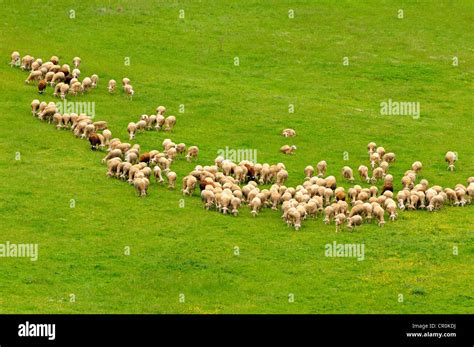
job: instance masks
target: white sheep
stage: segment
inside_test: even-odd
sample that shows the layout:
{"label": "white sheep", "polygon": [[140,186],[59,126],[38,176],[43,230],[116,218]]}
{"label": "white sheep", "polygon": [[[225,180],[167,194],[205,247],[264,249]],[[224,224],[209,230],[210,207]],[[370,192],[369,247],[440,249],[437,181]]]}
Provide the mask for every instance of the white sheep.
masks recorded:
{"label": "white sheep", "polygon": [[116,81],[112,79],[108,82],[108,88],[107,88],[109,93],[114,93],[116,88]]}
{"label": "white sheep", "polygon": [[21,57],[19,52],[15,51],[11,53],[11,59],[10,66],[13,67],[15,66],[16,67],[20,66],[20,59]]}
{"label": "white sheep", "polygon": [[81,58],[79,57],[74,57],[73,60],[73,64],[75,68],[78,68],[81,62]]}
{"label": "white sheep", "polygon": [[129,84],[127,84],[124,86],[124,90],[126,94],[130,97],[130,99],[131,101],[134,94],[134,91],[132,86]]}
{"label": "white sheep", "polygon": [[448,170],[453,171],[454,171],[455,167],[455,165],[454,165],[457,159],[457,156],[455,152],[449,151],[448,151],[445,156],[445,160],[448,164]]}

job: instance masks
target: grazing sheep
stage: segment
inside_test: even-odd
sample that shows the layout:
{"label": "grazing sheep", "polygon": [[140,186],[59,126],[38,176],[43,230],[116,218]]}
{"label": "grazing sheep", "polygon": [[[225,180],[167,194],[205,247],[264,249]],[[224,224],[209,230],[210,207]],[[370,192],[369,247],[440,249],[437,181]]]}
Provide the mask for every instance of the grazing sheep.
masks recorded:
{"label": "grazing sheep", "polygon": [[324,177],[326,175],[327,165],[326,161],[323,160],[317,163],[318,178],[319,177]]}
{"label": "grazing sheep", "polygon": [[121,150],[119,149],[113,149],[102,159],[102,163],[103,163],[110,159],[114,158],[118,158],[122,159],[123,158],[123,154]]}
{"label": "grazing sheep", "polygon": [[64,72],[60,72],[62,71],[55,73],[52,78],[50,83],[52,87],[53,86],[58,82],[64,82],[65,78],[65,76]]}
{"label": "grazing sheep", "polygon": [[309,165],[305,167],[304,171],[306,178],[305,176],[305,180],[310,180],[313,175],[314,175],[314,171],[315,171],[314,167],[310,165]]}
{"label": "grazing sheep", "polygon": [[[363,220],[361,216],[359,215],[355,215],[353,216],[348,218],[347,220],[348,224],[347,223],[347,228],[352,231],[356,226],[360,226],[361,225]],[[370,204],[367,205],[371,206]]]}
{"label": "grazing sheep", "polygon": [[39,94],[43,94],[46,89],[47,85],[47,84],[46,80],[42,79],[44,80],[40,80],[38,84],[38,90]]}
{"label": "grazing sheep", "polygon": [[103,137],[104,135],[105,145],[109,145],[110,143],[111,138],[112,134],[110,130],[107,129],[102,132]]}
{"label": "grazing sheep", "polygon": [[15,51],[11,53],[11,59],[10,66],[12,67],[16,66],[16,67],[20,65],[20,59],[21,57],[19,52]]}
{"label": "grazing sheep", "polygon": [[55,65],[57,65],[59,62],[59,58],[57,56],[53,56],[50,58],[50,62],[51,62]]}
{"label": "grazing sheep", "polygon": [[233,196],[230,202],[230,204],[232,208],[231,213],[235,216],[239,215],[238,214],[238,210],[241,204],[241,199],[238,197]]}
{"label": "grazing sheep", "polygon": [[108,83],[108,88],[107,88],[109,93],[114,93],[116,88],[116,81],[112,79]]}
{"label": "grazing sheep", "polygon": [[293,145],[292,146],[286,145],[285,145],[280,148],[280,152],[281,152],[288,155],[293,154],[297,147]]}
{"label": "grazing sheep", "polygon": [[182,190],[183,194],[183,195],[187,195],[192,196],[196,187],[197,181],[196,177],[192,176],[193,175],[189,175],[183,178]]}
{"label": "grazing sheep", "polygon": [[369,155],[369,156],[373,154],[374,153],[377,146],[376,143],[372,142],[370,142],[367,147]]}
{"label": "grazing sheep", "polygon": [[40,81],[42,79],[43,75],[41,71],[31,71],[29,75],[25,81],[26,84],[28,84],[32,81]]}
{"label": "grazing sheep", "polygon": [[384,216],[385,211],[384,210],[380,205],[375,203],[375,206],[373,203],[373,215],[376,219],[378,221],[378,225],[381,227],[383,227],[385,223]]}
{"label": "grazing sheep", "polygon": [[368,174],[368,170],[367,166],[363,165],[360,165],[358,169],[358,170],[361,180],[365,181],[366,183],[370,183],[370,179]]}
{"label": "grazing sheep", "polygon": [[23,57],[21,61],[21,66],[19,67],[23,70],[25,70],[30,71],[33,63],[34,61],[34,57],[30,56],[31,55],[27,55]]}
{"label": "grazing sheep", "polygon": [[371,181],[373,185],[374,184],[379,180],[383,179],[384,173],[383,169],[379,167],[378,167],[373,170]]}
{"label": "grazing sheep", "polygon": [[351,183],[353,183],[354,182],[353,171],[349,166],[344,166],[342,170],[342,175],[345,179]]}
{"label": "grazing sheep", "polygon": [[85,77],[82,82],[82,91],[83,93],[88,91],[88,90],[92,88],[92,81],[90,77]]}
{"label": "grazing sheep", "polygon": [[280,186],[284,184],[288,178],[288,172],[285,170],[283,169],[279,171],[278,172],[276,176],[276,184]]}
{"label": "grazing sheep", "polygon": [[388,163],[396,162],[395,161],[396,158],[394,153],[392,152],[388,153],[387,153],[381,158]]}
{"label": "grazing sheep", "polygon": [[93,74],[90,78],[92,83],[91,82],[91,87],[94,88],[96,88],[99,80],[99,78],[97,74]]}
{"label": "grazing sheep", "polygon": [[455,165],[454,165],[457,159],[457,156],[455,152],[449,151],[448,151],[445,156],[445,160],[448,164],[448,170],[453,171],[454,171],[455,167]]}
{"label": "grazing sheep", "polygon": [[78,68],[81,62],[81,58],[77,57],[74,57],[73,60],[73,64],[75,68]]}
{"label": "grazing sheep", "polygon": [[292,129],[288,128],[282,131],[282,135],[285,137],[292,137],[296,136],[296,131]]}
{"label": "grazing sheep", "polygon": [[93,123],[96,132],[100,130],[104,130],[108,128],[108,125],[106,121],[98,121]]}
{"label": "grazing sheep", "polygon": [[251,211],[252,216],[255,217],[257,216],[262,206],[262,202],[260,198],[256,196],[250,201],[249,206],[252,210]]}
{"label": "grazing sheep", "polygon": [[172,131],[172,130],[176,123],[176,117],[174,116],[167,116],[164,122],[164,130],[167,131]]}
{"label": "grazing sheep", "polygon": [[171,171],[169,171],[166,175],[168,179],[168,185],[169,189],[175,189],[176,182],[177,176],[177,174],[175,172]]}
{"label": "grazing sheep", "polygon": [[155,178],[155,182],[162,183],[164,182],[164,180],[162,176],[162,172],[160,167],[157,164],[153,169],[154,176]]}
{"label": "grazing sheep", "polygon": [[37,115],[36,114],[39,109],[40,104],[41,104],[39,100],[35,99],[34,99],[31,104],[31,108],[33,116]]}
{"label": "grazing sheep", "polygon": [[134,94],[134,91],[132,86],[129,84],[127,84],[124,86],[124,90],[126,94],[130,97],[130,99],[131,101]]}
{"label": "grazing sheep", "polygon": [[144,178],[138,177],[136,178],[134,178],[133,183],[134,187],[136,188],[137,192],[140,197],[144,197],[147,195],[147,191],[149,183],[149,181],[147,178],[143,177]]}
{"label": "grazing sheep", "polygon": [[137,124],[133,123],[135,122],[131,122],[128,124],[127,131],[129,135],[129,140],[131,140],[135,138],[135,134],[137,130]]}
{"label": "grazing sheep", "polygon": [[125,86],[130,84],[130,79],[129,79],[125,77],[125,78],[122,79],[122,85],[125,91]]}
{"label": "grazing sheep", "polygon": [[166,108],[163,106],[158,106],[156,110],[158,116],[159,115],[164,115],[165,111],[166,113]]}
{"label": "grazing sheep", "polygon": [[91,150],[97,150],[101,144],[101,140],[97,133],[91,133],[89,137],[89,141],[91,146]]}
{"label": "grazing sheep", "polygon": [[419,161],[415,161],[412,165],[412,170],[417,174],[421,171],[422,167],[422,163]]}
{"label": "grazing sheep", "polygon": [[380,156],[377,152],[373,152],[375,153],[370,154],[370,158],[371,168],[374,169],[376,164],[379,165],[380,163]]}
{"label": "grazing sheep", "polygon": [[196,161],[197,160],[199,152],[199,148],[196,146],[190,146],[188,149],[187,156],[186,154],[186,159],[189,163],[193,157]]}
{"label": "grazing sheep", "polygon": [[75,78],[79,78],[80,74],[81,73],[79,69],[75,68],[77,69],[73,69],[72,73],[72,77]]}
{"label": "grazing sheep", "polygon": [[70,88],[68,84],[63,83],[60,87],[60,96],[62,100],[64,100],[66,96],[69,91]]}
{"label": "grazing sheep", "polygon": [[337,232],[338,232],[342,226],[345,222],[347,218],[345,214],[341,213],[340,213],[335,216],[336,233]]}
{"label": "grazing sheep", "polygon": [[75,96],[79,93],[83,93],[84,91],[83,87],[81,83],[82,82],[77,81],[77,82],[72,83],[70,89],[70,93],[74,96]]}

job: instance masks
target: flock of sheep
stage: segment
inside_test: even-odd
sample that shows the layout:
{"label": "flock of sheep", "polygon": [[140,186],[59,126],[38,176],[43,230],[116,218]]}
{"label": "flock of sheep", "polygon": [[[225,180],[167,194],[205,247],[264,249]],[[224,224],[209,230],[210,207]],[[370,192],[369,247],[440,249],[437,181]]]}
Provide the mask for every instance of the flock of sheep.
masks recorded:
{"label": "flock of sheep", "polygon": [[[54,88],[53,96],[65,99],[68,94],[75,96],[80,93],[83,94],[94,88],[96,88],[99,80],[98,74],[94,74],[89,77],[85,77],[81,82],[79,79],[81,72],[79,69],[81,62],[81,58],[75,56],[72,61],[74,67],[72,70],[69,64],[59,65],[59,58],[56,56],[52,56],[49,61],[45,62],[40,58],[36,59],[29,55],[25,55],[22,59],[19,52],[15,51],[11,54],[10,66],[15,67],[19,67],[24,71],[30,71],[25,83],[38,82],[37,87],[40,94],[44,94],[48,86]],[[134,95],[134,91],[129,79],[125,77],[122,81],[123,90],[131,99]],[[116,88],[116,81],[112,79],[108,84],[108,88],[109,93],[114,93]]]}
{"label": "flock of sheep", "polygon": [[[368,155],[373,173],[370,178],[368,166],[360,165],[358,169],[361,181],[374,184],[382,179],[383,185],[381,190],[373,184],[370,188],[363,188],[359,185],[355,185],[346,191],[344,187],[338,187],[335,176],[326,176],[327,165],[326,161],[320,161],[315,167],[307,166],[304,171],[306,177],[303,183],[295,187],[284,186],[288,176],[284,163],[271,165],[243,161],[238,164],[219,156],[212,166],[198,166],[183,179],[183,194],[192,195],[196,185],[200,185],[202,200],[206,209],[214,208],[219,212],[237,215],[240,205],[248,204],[253,216],[257,216],[262,208],[269,207],[274,210],[281,209],[283,218],[288,225],[300,230],[303,219],[323,217],[326,224],[335,223],[337,233],[345,222],[349,231],[365,222],[369,223],[375,219],[379,226],[385,225],[385,214],[388,214],[390,220],[395,221],[398,215],[397,210],[405,210],[426,209],[430,211],[438,210],[446,203],[456,206],[463,206],[471,201],[474,196],[474,177],[468,178],[468,187],[458,183],[454,189],[441,187],[437,185],[430,186],[427,180],[423,179],[416,185],[417,174],[423,169],[420,161],[414,162],[411,169],[405,172],[402,182],[404,188],[395,195],[393,191],[393,176],[388,174],[389,164],[395,161],[395,153],[385,153],[385,149],[372,142],[368,144]],[[351,167],[345,166],[342,170],[342,177],[352,184],[355,180]],[[447,152],[446,157],[449,169],[453,170],[456,159],[455,153]],[[258,186],[266,184],[271,184],[270,189]],[[286,136],[286,128],[282,134]]]}
{"label": "flock of sheep", "polygon": [[[367,145],[371,174],[367,165],[359,165],[358,170],[361,182],[373,184],[369,189],[356,185],[348,189],[338,186],[334,176],[326,176],[327,164],[324,160],[317,163],[316,168],[308,165],[304,170],[305,180],[297,187],[286,187],[288,173],[284,164],[253,163],[247,160],[235,163],[221,156],[216,157],[213,165],[205,166],[197,165],[182,181],[182,195],[193,196],[198,185],[200,189],[200,195],[206,209],[214,209],[225,214],[237,215],[242,205],[249,205],[252,216],[257,216],[262,208],[280,209],[287,225],[299,230],[304,219],[322,217],[325,224],[335,223],[337,233],[346,222],[349,230],[364,223],[374,220],[382,227],[385,223],[385,214],[392,221],[397,220],[398,210],[426,209],[431,212],[437,210],[447,203],[456,206],[463,206],[471,202],[474,195],[474,176],[468,179],[468,185],[458,184],[453,189],[429,184],[425,178],[417,182],[417,176],[422,169],[422,163],[417,160],[401,179],[403,189],[394,195],[393,176],[388,173],[390,165],[396,158],[395,154],[372,142]],[[92,149],[102,149],[108,152],[102,160],[107,166],[107,175],[126,181],[134,186],[139,196],[147,196],[150,180],[153,176],[156,183],[163,184],[165,175],[170,189],[176,188],[177,175],[171,168],[172,163],[185,155],[186,161],[197,160],[199,150],[197,146],[188,147],[183,143],[175,143],[170,139],[165,139],[162,144],[162,150],[140,151],[140,145],[121,142],[120,138],[113,138],[105,121],[94,121],[87,114],[59,114],[55,102],[48,103],[33,99],[31,106],[32,113],[40,119],[54,123],[58,129],[70,129],[76,137],[88,139]],[[88,84],[92,88],[97,86],[98,79],[97,75],[85,78],[82,82],[74,81],[80,74],[77,68],[81,62],[79,58],[73,58],[75,69],[69,74],[69,65],[58,66],[59,61],[55,55],[46,63],[28,56],[21,58],[15,51],[11,57],[11,66],[20,66],[25,70],[31,70],[27,82],[43,78],[39,82],[64,84],[58,89],[62,98],[69,90],[63,86],[79,83],[78,91],[86,91]],[[177,122],[174,116],[165,117],[166,107],[158,106],[155,115],[142,115],[137,123],[129,123],[127,129],[131,141],[138,131],[155,130],[171,131]],[[455,152],[447,152],[445,158],[449,170],[453,171],[457,157]],[[351,167],[343,166],[342,177],[350,183],[356,182]],[[284,145],[280,150],[283,154],[293,154],[297,146]],[[133,92],[128,79],[124,77],[123,84],[125,92],[131,96]],[[284,129],[281,134],[286,137],[296,137],[296,130]],[[115,81],[111,80],[107,89],[112,93],[115,89]],[[383,180],[382,189],[374,185]],[[271,185],[268,189],[261,185]]]}

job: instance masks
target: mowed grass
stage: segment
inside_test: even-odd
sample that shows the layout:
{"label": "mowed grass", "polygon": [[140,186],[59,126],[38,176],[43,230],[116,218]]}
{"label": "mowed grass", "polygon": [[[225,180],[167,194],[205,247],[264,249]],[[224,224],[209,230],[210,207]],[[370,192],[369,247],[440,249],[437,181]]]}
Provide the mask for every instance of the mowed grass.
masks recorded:
{"label": "mowed grass", "polygon": [[[184,198],[184,208],[180,208],[181,193],[151,184],[147,198],[137,198],[133,186],[106,177],[101,153],[91,152],[87,142],[32,117],[29,105],[33,99],[53,100],[51,88],[45,96],[38,96],[35,86],[23,84],[27,74],[8,66],[10,54],[15,50],[48,60],[53,53],[69,64],[74,56],[82,57],[81,76],[100,75],[99,88],[69,101],[96,102],[96,120],[106,120],[114,135],[126,140],[126,125],[161,104],[178,117],[173,134],[147,132],[136,137],[143,150],[160,149],[164,137],[201,148],[198,163],[179,161],[172,165],[180,180],[197,164],[212,164],[219,148],[256,149],[259,162],[284,162],[290,175],[288,186],[302,183],[304,167],[325,159],[342,186],[349,187],[340,175],[342,166],[368,165],[366,146],[372,140],[398,155],[390,169],[399,190],[401,177],[416,159],[424,162],[421,176],[433,184],[453,187],[474,175],[473,100],[473,7],[471,1],[367,1],[272,1],[167,2],[135,1],[28,2],[0,1],[0,96],[0,243],[39,243],[39,261],[22,258],[0,258],[0,313],[474,313],[473,273],[474,207],[444,207],[440,212],[400,212],[398,220],[381,228],[373,224],[336,234],[333,225],[325,226],[321,219],[305,221],[299,233],[287,228],[277,212],[266,209],[255,219],[244,206],[237,218],[204,210],[198,196]],[[387,100],[421,102],[421,117],[380,115],[380,102]],[[324,257],[326,243],[365,243],[365,259]],[[107,80],[130,77],[136,93],[132,102],[119,89],[114,96],[106,93]],[[456,172],[447,172],[443,154],[450,149],[459,153]],[[299,147],[293,156],[283,156],[278,150],[285,143]],[[287,140],[278,134],[285,127],[295,127],[298,137]],[[404,9],[404,19],[397,19],[398,9]],[[459,66],[452,66],[452,57],[459,57]],[[180,8],[185,10],[185,19],[178,18]],[[289,9],[296,11],[293,19],[288,18]],[[349,57],[349,66],[343,66],[343,57]],[[179,104],[185,104],[185,113],[179,113]],[[349,152],[349,161],[343,161],[343,152]],[[185,294],[185,303],[179,303],[179,294]],[[294,114],[288,112],[289,103],[295,106]],[[131,255],[124,255],[124,247],[130,247]],[[130,66],[123,65],[125,57],[130,57]],[[70,208],[70,199],[76,200],[76,208]],[[239,57],[240,66],[234,66],[234,57]],[[75,19],[68,18],[71,9],[75,11]],[[241,255],[233,254],[237,245]]]}

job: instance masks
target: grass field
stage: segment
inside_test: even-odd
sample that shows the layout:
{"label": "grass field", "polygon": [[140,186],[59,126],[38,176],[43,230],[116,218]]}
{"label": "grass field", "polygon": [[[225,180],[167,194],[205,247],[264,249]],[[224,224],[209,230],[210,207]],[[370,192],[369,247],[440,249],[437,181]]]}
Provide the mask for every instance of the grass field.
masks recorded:
{"label": "grass field", "polygon": [[[334,225],[324,225],[321,219],[304,222],[299,233],[287,228],[277,212],[266,209],[254,219],[246,206],[236,218],[203,209],[197,190],[180,209],[181,193],[151,184],[148,197],[139,199],[131,185],[105,177],[106,167],[99,163],[104,154],[90,151],[89,144],[32,117],[29,106],[33,99],[53,100],[51,88],[41,97],[34,86],[23,83],[27,74],[8,65],[13,50],[47,60],[54,54],[69,65],[74,56],[82,57],[81,76],[100,75],[99,88],[76,99],[96,103],[96,120],[106,120],[114,136],[127,139],[126,125],[163,104],[178,120],[171,139],[200,147],[199,165],[211,164],[220,148],[257,149],[259,163],[285,163],[290,176],[287,186],[302,183],[304,166],[326,159],[329,172],[346,188],[340,173],[342,166],[368,165],[366,143],[373,141],[398,155],[390,169],[400,190],[402,174],[418,159],[425,165],[420,176],[433,184],[452,187],[474,175],[473,76],[474,61],[473,40],[474,7],[472,1],[187,1],[173,2],[151,1],[0,1],[0,178],[0,243],[39,243],[39,257],[36,263],[24,258],[0,258],[0,313],[474,313],[474,222],[472,205],[463,208],[446,206],[436,214],[425,211],[400,212],[398,220],[379,229],[375,224],[364,225],[355,232],[334,233]],[[324,257],[326,243],[365,243],[365,260]],[[380,103],[388,99],[421,103],[421,116],[380,116]],[[110,78],[120,81],[125,75],[131,79],[136,93],[132,102],[120,91],[110,96],[105,86]],[[132,140],[146,150],[159,149],[167,134],[148,131]],[[459,152],[456,172],[447,172],[443,154],[450,150]],[[182,160],[172,165],[180,180],[196,165]],[[298,146],[294,156],[285,156],[277,150],[286,143]],[[290,141],[279,134],[283,128],[294,127],[299,135]],[[399,8],[404,10],[404,19],[397,18]],[[179,10],[184,8],[185,18],[179,19]],[[124,255],[124,247],[130,247],[131,255]],[[185,105],[185,113],[179,113],[180,104]],[[455,55],[460,65],[452,66]],[[14,160],[18,151],[22,160]]]}

